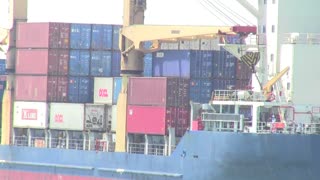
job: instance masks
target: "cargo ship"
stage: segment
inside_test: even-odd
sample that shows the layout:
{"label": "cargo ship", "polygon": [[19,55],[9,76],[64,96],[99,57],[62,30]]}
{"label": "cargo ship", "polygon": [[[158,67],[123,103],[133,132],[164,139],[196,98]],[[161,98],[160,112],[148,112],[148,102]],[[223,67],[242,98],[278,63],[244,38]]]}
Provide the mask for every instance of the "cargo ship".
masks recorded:
{"label": "cargo ship", "polygon": [[[73,179],[88,180],[127,179],[217,179],[221,180],[292,179],[318,179],[320,140],[320,99],[316,67],[320,65],[316,58],[320,48],[316,32],[318,26],[305,24],[305,17],[318,22],[313,12],[318,12],[315,4],[295,0],[259,1],[258,11],[244,0],[237,0],[258,18],[258,28],[250,26],[212,27],[134,25],[143,23],[143,14],[147,2],[125,0],[124,25],[60,23],[38,23],[26,22],[26,13],[13,13],[14,22],[9,34],[1,44],[1,49],[6,51],[6,59],[1,72],[2,107],[0,159],[0,179],[50,179],[69,180]],[[306,11],[302,14],[296,14],[302,5]],[[12,2],[13,9],[17,10],[17,5]],[[0,34],[9,32],[1,29]]]}

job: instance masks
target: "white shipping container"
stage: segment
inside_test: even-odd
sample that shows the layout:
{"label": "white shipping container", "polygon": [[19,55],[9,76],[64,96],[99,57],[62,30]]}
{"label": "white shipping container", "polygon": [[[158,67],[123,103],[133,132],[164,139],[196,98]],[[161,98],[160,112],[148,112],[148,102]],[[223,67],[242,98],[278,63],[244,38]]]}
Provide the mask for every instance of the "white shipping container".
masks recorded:
{"label": "white shipping container", "polygon": [[164,50],[178,50],[179,48],[179,43],[177,42],[162,42],[160,46],[161,49]]}
{"label": "white shipping container", "polygon": [[111,127],[111,131],[114,132],[116,131],[116,127],[117,115],[117,105],[113,105],[112,108],[112,114]]}
{"label": "white shipping container", "polygon": [[94,103],[101,104],[112,104],[113,102],[113,78],[99,77],[95,77],[94,80]]}
{"label": "white shipping container", "polygon": [[180,41],[180,47],[179,45],[180,50],[199,50],[200,48],[200,40],[182,40],[184,41]]}
{"label": "white shipping container", "polygon": [[105,131],[110,130],[111,126],[112,116],[112,106],[108,106],[96,104],[86,104],[85,107],[85,119],[84,126],[85,130],[98,131]]}
{"label": "white shipping container", "polygon": [[50,106],[50,127],[51,129],[64,130],[77,130],[81,131],[84,130],[84,104],[63,103],[51,103]]}
{"label": "white shipping container", "polygon": [[200,49],[203,50],[215,50],[219,51],[220,49],[219,43],[219,39],[217,38],[213,39],[201,39],[200,45]]}
{"label": "white shipping container", "polygon": [[43,102],[25,102],[18,101],[14,102],[14,114],[13,127],[24,128],[36,128],[43,129],[48,127],[48,108],[47,103]]}

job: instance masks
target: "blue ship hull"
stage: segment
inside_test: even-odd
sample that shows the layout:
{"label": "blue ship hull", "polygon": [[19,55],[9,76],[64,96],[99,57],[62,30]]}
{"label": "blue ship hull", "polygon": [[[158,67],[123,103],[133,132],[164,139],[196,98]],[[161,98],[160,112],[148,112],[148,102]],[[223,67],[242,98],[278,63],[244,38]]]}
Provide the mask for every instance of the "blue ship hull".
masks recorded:
{"label": "blue ship hull", "polygon": [[[17,178],[11,174],[25,172],[37,174],[39,178],[46,174],[53,179],[60,179],[65,180],[82,178],[86,180],[92,179],[149,179],[162,180],[181,179],[192,180],[196,179],[201,180],[287,180],[318,180],[320,175],[320,135],[314,135],[262,134],[226,133],[220,133],[200,131],[191,131],[186,133],[171,156],[159,156],[135,154],[56,149],[9,146],[0,146],[0,176],[10,179],[17,179]],[[21,176],[19,179],[25,179]]]}

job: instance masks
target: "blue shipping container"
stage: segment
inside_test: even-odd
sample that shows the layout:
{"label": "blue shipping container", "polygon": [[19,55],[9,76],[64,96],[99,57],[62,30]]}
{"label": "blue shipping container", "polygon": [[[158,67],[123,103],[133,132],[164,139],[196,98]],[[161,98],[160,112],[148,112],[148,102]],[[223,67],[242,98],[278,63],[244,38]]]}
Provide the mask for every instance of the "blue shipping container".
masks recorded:
{"label": "blue shipping container", "polygon": [[6,73],[6,60],[4,59],[0,59],[0,75],[5,75]]}
{"label": "blue shipping container", "polygon": [[113,104],[117,104],[119,94],[121,90],[122,84],[122,78],[120,77],[115,77],[114,79],[113,94]]}
{"label": "blue shipping container", "polygon": [[146,77],[152,77],[152,53],[147,53],[149,54],[145,54],[144,59],[144,74],[142,74]]}
{"label": "blue shipping container", "polygon": [[237,60],[234,56],[224,50],[220,51],[214,51],[213,66],[213,77],[215,78],[228,79],[232,79],[236,78],[236,73],[237,65],[236,67]]}
{"label": "blue shipping container", "polygon": [[121,66],[121,55],[120,51],[113,51],[112,54],[112,76],[115,77],[119,77],[120,75],[121,69],[120,64]]}
{"label": "blue shipping container", "polygon": [[213,89],[216,90],[221,90],[234,89],[236,85],[236,80],[234,79],[214,79],[213,82]]}
{"label": "blue shipping container", "polygon": [[93,103],[93,80],[89,77],[69,77],[68,92],[68,102],[73,103]]}
{"label": "blue shipping container", "polygon": [[92,25],[92,34],[91,47],[92,49],[101,50],[111,50],[113,41],[112,36],[113,32],[112,31],[112,25],[102,25],[94,24],[96,25]]}
{"label": "blue shipping container", "polygon": [[112,46],[114,50],[119,50],[119,34],[120,28],[123,26],[119,25],[113,25],[113,44]]}
{"label": "blue shipping container", "polygon": [[93,76],[103,77],[107,77],[111,76],[111,71],[112,63],[111,65],[112,59],[112,52],[110,51],[91,51],[91,66],[90,75]]}
{"label": "blue shipping container", "polygon": [[90,51],[86,50],[71,50],[70,52],[69,71],[69,75],[74,76],[87,76],[89,75],[90,59]]}
{"label": "blue shipping container", "polygon": [[212,80],[208,78],[204,78],[206,79],[191,79],[190,82],[190,100],[194,102],[203,103],[207,103],[210,101],[212,93],[213,87]]}
{"label": "blue shipping container", "polygon": [[193,78],[211,78],[213,75],[213,51],[206,51],[196,50],[192,50],[190,55],[191,59],[190,66],[190,76]]}
{"label": "blue shipping container", "polygon": [[6,76],[0,76],[0,100],[2,103],[3,96],[6,86],[6,78],[7,80]]}
{"label": "blue shipping container", "polygon": [[89,24],[71,24],[70,41],[70,48],[73,49],[90,49],[91,39],[91,25]]}
{"label": "blue shipping container", "polygon": [[161,51],[153,53],[153,58],[152,56],[153,62],[153,76],[156,77],[182,77],[189,78],[190,76],[190,51],[186,50],[164,50],[166,51]]}

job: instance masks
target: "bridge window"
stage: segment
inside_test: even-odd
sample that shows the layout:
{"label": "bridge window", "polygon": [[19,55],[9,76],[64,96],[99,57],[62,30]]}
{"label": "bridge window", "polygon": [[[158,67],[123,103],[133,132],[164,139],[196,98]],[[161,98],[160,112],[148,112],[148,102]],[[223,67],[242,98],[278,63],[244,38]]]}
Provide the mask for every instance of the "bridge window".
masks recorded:
{"label": "bridge window", "polygon": [[275,25],[272,25],[272,31],[274,34],[275,30]]}

